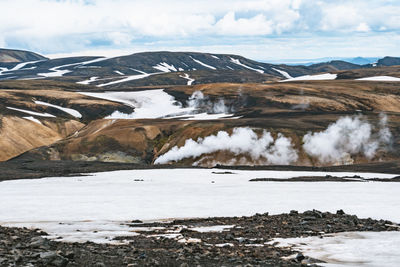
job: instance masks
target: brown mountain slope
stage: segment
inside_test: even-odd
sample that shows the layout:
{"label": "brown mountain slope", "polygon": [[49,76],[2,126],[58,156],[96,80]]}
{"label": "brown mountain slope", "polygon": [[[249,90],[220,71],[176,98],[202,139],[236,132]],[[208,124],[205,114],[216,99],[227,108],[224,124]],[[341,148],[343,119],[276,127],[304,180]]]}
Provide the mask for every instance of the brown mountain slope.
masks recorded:
{"label": "brown mountain slope", "polygon": [[[132,112],[132,108],[119,103],[88,97],[78,93],[63,90],[63,88],[76,88],[73,84],[68,86],[62,83],[49,82],[43,81],[38,82],[28,81],[16,81],[0,83],[0,88],[8,88],[6,89],[0,89],[0,161],[7,160],[20,154],[37,147],[46,146],[65,138],[83,127],[88,122],[94,119],[102,118],[110,114],[116,110],[127,112]],[[50,106],[35,103],[35,101],[40,101],[61,107],[74,109],[82,115],[81,119],[59,109]],[[54,117],[43,116],[44,112]]]}
{"label": "brown mountain slope", "polygon": [[389,76],[396,77],[400,78],[400,66],[393,66],[387,67],[381,66],[383,67],[378,67],[362,69],[358,69],[341,71],[337,72],[338,76],[337,75],[337,79],[356,79],[368,77],[381,76]]}
{"label": "brown mountain slope", "polygon": [[[22,112],[10,109],[8,107],[27,110],[35,112],[52,114],[58,118],[72,119],[76,119],[84,122],[88,122],[94,119],[99,119],[105,117],[113,112],[117,110],[127,113],[133,112],[132,108],[120,103],[89,97],[77,92],[88,87],[71,84],[59,83],[52,81],[12,81],[0,83],[0,114],[4,115],[27,116]],[[40,101],[61,107],[74,109],[82,115],[82,118],[76,118],[69,114],[53,107],[48,106],[41,104],[36,104],[35,101]],[[77,91],[73,93],[72,90]]]}
{"label": "brown mountain slope", "polygon": [[[198,140],[205,137],[216,134],[220,131],[226,131],[231,134],[233,129],[239,127],[249,127],[259,134],[264,130],[269,131],[275,139],[280,133],[290,138],[295,148],[299,153],[299,159],[292,165],[313,166],[319,166],[317,159],[311,158],[302,151],[302,138],[307,132],[324,130],[331,123],[333,123],[344,114],[312,114],[299,117],[281,114],[265,118],[253,118],[237,120],[195,121],[167,120],[98,120],[91,123],[69,138],[59,141],[48,147],[43,147],[30,151],[22,157],[26,159],[31,158],[46,160],[55,159],[83,161],[126,162],[141,164],[152,164],[156,158],[170,150],[175,146],[182,147],[188,139]],[[199,157],[187,158],[179,161],[177,165],[190,165],[197,161],[204,166],[214,166],[216,162],[227,164],[234,159],[238,159],[235,154],[224,151],[220,151],[215,153],[203,155]],[[378,154],[374,160],[395,160],[400,154],[395,150]],[[398,136],[400,124],[400,117],[390,116],[391,131]],[[355,155],[351,162],[356,163],[364,163],[370,161],[361,155]],[[377,124],[379,119],[378,115],[369,115],[368,118],[371,123]],[[393,147],[399,147],[398,139]],[[254,165],[263,164],[261,163],[253,162]]]}
{"label": "brown mountain slope", "polygon": [[167,91],[182,101],[196,91],[202,91],[203,94],[217,99],[222,97],[226,100],[225,102],[241,103],[243,107],[237,110],[237,114],[254,117],[265,116],[279,112],[304,112],[304,116],[308,112],[336,112],[355,113],[359,111],[371,111],[400,112],[400,93],[398,89],[398,83],[394,82],[387,82],[371,83],[360,81],[332,80],[334,81],[312,81],[281,83],[259,84],[237,84],[223,83],[202,85],[198,85],[190,87],[176,87],[168,88]]}
{"label": "brown mountain slope", "polygon": [[37,147],[43,146],[47,146],[66,137],[83,127],[83,124],[77,121],[72,120],[60,122],[43,121],[39,123],[22,118],[13,116],[2,116],[0,121],[1,125],[0,132],[0,161],[7,160],[20,154]]}
{"label": "brown mountain slope", "polygon": [[[299,82],[260,84],[238,84],[224,83],[203,85],[170,87],[166,90],[184,104],[193,91],[201,91],[212,102],[222,100],[239,119],[225,119],[209,121],[188,121],[175,119],[167,120],[157,119],[135,120],[92,120],[75,134],[54,144],[29,151],[22,156],[28,159],[32,158],[95,161],[129,162],[133,163],[150,164],[158,157],[176,146],[182,147],[188,139],[197,140],[223,130],[231,133],[235,127],[250,127],[260,135],[263,130],[270,132],[275,139],[280,133],[290,138],[300,157],[293,165],[319,166],[316,158],[311,158],[302,151],[303,136],[310,131],[315,132],[322,131],[343,116],[351,116],[362,113],[366,121],[378,128],[380,118],[378,113],[385,112],[388,116],[388,125],[393,135],[393,147],[384,153],[379,152],[372,161],[400,159],[400,95],[397,82],[368,83],[353,81],[336,80],[330,81]],[[198,161],[203,165],[210,166],[217,162],[229,162],[237,156],[234,154],[220,151],[210,155],[205,155],[198,158],[185,158],[177,164],[191,164]],[[354,155],[349,162],[360,163],[370,161],[362,155]],[[41,90],[28,90],[24,95],[29,95],[34,92],[41,94]],[[85,109],[92,110],[92,103],[87,102]]]}
{"label": "brown mountain slope", "polygon": [[47,58],[33,52],[20,50],[4,49],[0,49],[0,62],[3,63],[16,63],[41,60],[46,60]]}

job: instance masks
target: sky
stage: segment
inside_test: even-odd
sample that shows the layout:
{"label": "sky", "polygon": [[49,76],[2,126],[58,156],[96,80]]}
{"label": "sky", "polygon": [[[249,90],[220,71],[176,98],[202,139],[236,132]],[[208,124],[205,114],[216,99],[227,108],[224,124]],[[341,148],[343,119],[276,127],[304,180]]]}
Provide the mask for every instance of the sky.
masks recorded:
{"label": "sky", "polygon": [[0,0],[0,47],[33,51],[52,57],[71,55],[96,55],[113,56],[146,51],[194,51],[216,53],[234,53],[258,60],[287,59],[306,59],[326,57],[349,57],[362,56],[367,57],[400,56],[400,0],[229,0],[75,0]]}

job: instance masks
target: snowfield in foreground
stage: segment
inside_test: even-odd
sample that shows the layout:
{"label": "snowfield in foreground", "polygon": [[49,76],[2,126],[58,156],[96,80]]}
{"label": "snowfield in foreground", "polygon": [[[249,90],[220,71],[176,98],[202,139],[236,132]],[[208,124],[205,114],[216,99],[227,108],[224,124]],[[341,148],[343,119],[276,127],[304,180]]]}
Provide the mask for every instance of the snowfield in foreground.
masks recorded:
{"label": "snowfield in foreground", "polygon": [[[360,217],[369,217],[400,222],[400,183],[379,182],[248,182],[254,178],[280,178],[284,179],[300,176],[352,176],[358,173],[299,172],[283,171],[233,171],[233,174],[220,174],[226,170],[214,169],[153,169],[151,170],[134,170],[96,173],[91,176],[47,178],[42,179],[6,181],[0,183],[0,224],[10,226],[23,226],[39,228],[46,231],[54,238],[61,236],[70,241],[83,241],[110,242],[107,238],[135,234],[125,223],[136,219],[150,221],[177,218],[220,216],[244,216],[267,212],[271,214],[279,214],[294,209],[300,211],[315,209],[332,212],[341,209],[350,214],[355,214]],[[362,173],[357,174],[365,178],[391,178],[397,175]]]}
{"label": "snowfield in foreground", "polygon": [[317,236],[302,238],[277,238],[268,243],[278,242],[280,247],[292,247],[303,252],[307,256],[321,260],[327,263],[318,263],[318,265],[327,266],[378,266],[383,267],[398,266],[400,255],[400,232],[345,232],[340,233],[325,235],[323,239]]}

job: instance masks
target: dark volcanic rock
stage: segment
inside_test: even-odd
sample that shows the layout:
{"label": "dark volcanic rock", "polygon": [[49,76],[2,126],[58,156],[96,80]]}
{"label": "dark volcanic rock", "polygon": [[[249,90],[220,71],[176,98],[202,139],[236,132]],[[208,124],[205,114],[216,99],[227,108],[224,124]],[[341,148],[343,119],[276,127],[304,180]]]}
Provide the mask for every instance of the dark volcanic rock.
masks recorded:
{"label": "dark volcanic rock", "polygon": [[[10,228],[0,227],[0,266],[99,266],[218,266],[293,266],[312,265],[319,262],[289,248],[278,248],[268,243],[275,237],[292,237],[320,235],[344,231],[395,231],[400,228],[391,222],[383,220],[360,219],[353,215],[348,215],[341,211],[336,214],[313,210],[300,213],[293,211],[289,214],[274,215],[260,214],[249,217],[225,217],[201,219],[176,220],[169,223],[141,223],[136,220],[132,227],[163,227],[152,231],[146,231],[137,236],[116,238],[116,240],[125,240],[130,242],[126,245],[95,244],[90,242],[82,243],[68,243],[52,241],[45,239],[46,234],[37,230],[31,230],[24,228]],[[219,232],[198,232],[189,228],[216,225],[234,225]],[[181,239],[167,238],[162,236],[173,231],[181,235]],[[281,259],[288,256],[292,256],[287,260]],[[302,225],[303,220],[308,223]]]}

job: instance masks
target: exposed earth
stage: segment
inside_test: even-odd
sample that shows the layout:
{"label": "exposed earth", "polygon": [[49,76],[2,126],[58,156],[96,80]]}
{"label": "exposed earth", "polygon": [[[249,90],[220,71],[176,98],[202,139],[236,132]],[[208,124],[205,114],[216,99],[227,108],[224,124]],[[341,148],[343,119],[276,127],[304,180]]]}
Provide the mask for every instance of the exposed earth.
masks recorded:
{"label": "exposed earth", "polygon": [[[398,85],[394,82],[338,81],[309,81],[267,84],[214,84],[172,87],[165,90],[184,106],[194,91],[200,91],[212,102],[217,103],[223,98],[226,109],[237,119],[223,118],[204,121],[175,119],[160,119],[120,120],[102,119],[116,111],[128,114],[135,109],[123,104],[76,93],[76,91],[86,89],[80,86],[59,84],[52,81],[22,81],[0,83],[1,93],[4,97],[0,103],[2,127],[0,134],[2,142],[0,160],[7,160],[26,152],[23,156],[27,159],[93,161],[113,161],[140,164],[152,164],[157,157],[175,146],[182,146],[188,138],[196,139],[214,134],[222,130],[230,132],[236,127],[249,127],[270,132],[275,136],[281,133],[291,138],[295,148],[300,150],[299,160],[293,165],[320,166],[321,164],[301,152],[302,137],[309,132],[322,131],[341,117],[361,114],[373,125],[379,125],[379,114],[383,112],[388,116],[388,125],[392,135],[391,149],[379,153],[372,161],[392,161],[398,159],[400,128]],[[27,120],[21,117],[29,115],[6,107],[13,107],[40,113],[47,113],[57,117],[36,117],[41,123]],[[74,109],[83,116],[79,119],[52,107],[32,102],[39,101]],[[352,162],[357,163],[371,162],[361,155],[353,155]],[[226,164],[228,159],[225,154],[213,155],[222,164]],[[190,165],[199,158],[177,162],[182,165]],[[215,163],[203,161],[203,166],[212,167]],[[200,110],[211,112],[206,106],[199,106]]]}

